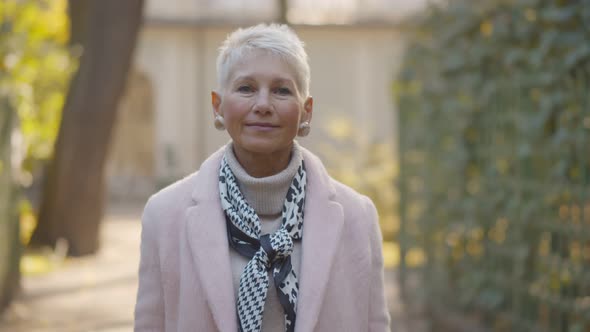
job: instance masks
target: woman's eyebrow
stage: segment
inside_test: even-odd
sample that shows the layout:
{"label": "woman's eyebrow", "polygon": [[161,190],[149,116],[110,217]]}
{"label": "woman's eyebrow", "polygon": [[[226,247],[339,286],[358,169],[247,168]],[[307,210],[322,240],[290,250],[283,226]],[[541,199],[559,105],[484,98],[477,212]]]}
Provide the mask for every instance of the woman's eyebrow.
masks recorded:
{"label": "woman's eyebrow", "polygon": [[294,81],[292,79],[284,78],[278,78],[273,80],[273,83],[278,84],[283,84],[294,85]]}
{"label": "woman's eyebrow", "polygon": [[241,81],[251,81],[254,79],[251,76],[247,75],[243,76],[239,76],[237,77],[232,81],[236,82]]}
{"label": "woman's eyebrow", "polygon": [[[283,77],[277,77],[272,80],[271,83],[276,85],[277,84],[283,84],[292,86],[296,86],[294,80],[289,78]],[[248,75],[241,75],[243,76],[238,76],[233,79],[233,84],[236,84],[247,81],[256,81],[252,76]]]}

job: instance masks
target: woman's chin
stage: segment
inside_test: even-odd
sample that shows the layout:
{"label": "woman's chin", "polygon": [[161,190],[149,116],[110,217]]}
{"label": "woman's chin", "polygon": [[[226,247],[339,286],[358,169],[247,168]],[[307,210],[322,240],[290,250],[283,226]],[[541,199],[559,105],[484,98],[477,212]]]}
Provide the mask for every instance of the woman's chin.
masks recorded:
{"label": "woman's chin", "polygon": [[272,154],[282,151],[280,150],[291,151],[291,144],[280,144],[277,140],[269,139],[262,139],[258,138],[258,139],[245,140],[241,142],[235,142],[234,140],[234,145],[237,145],[237,147],[248,152],[258,154]]}

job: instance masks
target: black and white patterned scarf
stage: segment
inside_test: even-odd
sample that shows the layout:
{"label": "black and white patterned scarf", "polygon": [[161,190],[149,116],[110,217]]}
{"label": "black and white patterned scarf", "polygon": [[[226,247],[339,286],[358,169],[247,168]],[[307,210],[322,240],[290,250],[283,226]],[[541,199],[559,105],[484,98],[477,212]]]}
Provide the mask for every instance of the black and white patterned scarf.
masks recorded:
{"label": "black and white patterned scarf", "polygon": [[246,266],[241,274],[237,305],[239,332],[261,331],[263,311],[269,284],[268,270],[272,270],[273,277],[279,300],[284,310],[285,322],[285,328],[287,332],[293,332],[295,327],[296,312],[298,293],[298,279],[292,267],[290,256],[293,250],[294,242],[302,239],[306,180],[306,173],[303,161],[301,163],[288,190],[282,211],[282,223],[279,229],[273,234],[266,234],[261,236],[261,223],[259,217],[247,202],[239,189],[236,179],[224,157],[221,163],[219,178],[219,184],[221,204],[226,216],[229,244],[240,254],[251,259]]}

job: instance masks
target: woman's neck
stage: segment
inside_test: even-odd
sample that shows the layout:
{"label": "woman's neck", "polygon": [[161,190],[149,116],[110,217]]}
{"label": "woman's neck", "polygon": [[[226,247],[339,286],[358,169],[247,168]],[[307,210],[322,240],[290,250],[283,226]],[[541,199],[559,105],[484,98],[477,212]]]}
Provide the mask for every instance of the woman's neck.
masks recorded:
{"label": "woman's neck", "polygon": [[257,153],[248,151],[233,144],[233,151],[239,163],[250,176],[257,178],[268,177],[279,173],[285,169],[289,163],[291,157],[292,145],[285,149],[271,153]]}

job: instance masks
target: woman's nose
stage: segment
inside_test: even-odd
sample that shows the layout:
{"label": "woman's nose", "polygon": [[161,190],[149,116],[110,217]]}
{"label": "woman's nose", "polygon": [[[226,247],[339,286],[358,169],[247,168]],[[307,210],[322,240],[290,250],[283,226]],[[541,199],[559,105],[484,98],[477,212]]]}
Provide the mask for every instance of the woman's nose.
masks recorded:
{"label": "woman's nose", "polygon": [[270,99],[270,94],[268,91],[261,89],[257,95],[255,101],[255,103],[253,109],[254,111],[264,113],[272,111],[272,105]]}

